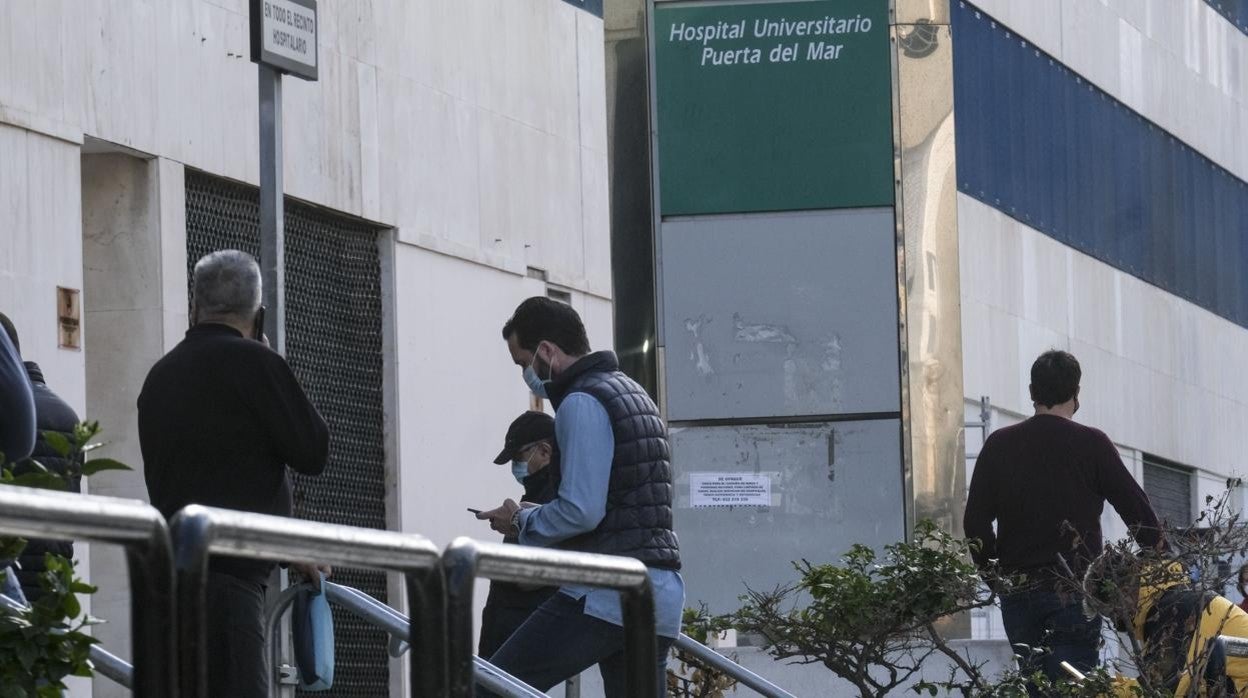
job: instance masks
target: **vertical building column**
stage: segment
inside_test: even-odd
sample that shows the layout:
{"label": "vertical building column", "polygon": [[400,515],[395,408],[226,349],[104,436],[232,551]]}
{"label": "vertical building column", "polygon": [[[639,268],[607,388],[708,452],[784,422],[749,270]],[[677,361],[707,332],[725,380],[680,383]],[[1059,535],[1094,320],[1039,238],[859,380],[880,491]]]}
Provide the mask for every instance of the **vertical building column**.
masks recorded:
{"label": "vertical building column", "polygon": [[952,45],[948,0],[894,0],[891,35],[894,58],[894,122],[896,150],[896,199],[903,356],[903,416],[909,497],[908,522],[930,519],[959,535],[965,491],[965,465],[959,262],[956,189]]}
{"label": "vertical building column", "polygon": [[659,395],[658,388],[654,229],[650,176],[651,171],[650,106],[648,95],[648,54],[646,34],[646,0],[613,0],[604,4],[604,24],[610,200],[610,225],[614,314],[615,345],[623,370],[643,385],[654,397]]}
{"label": "vertical building column", "polygon": [[[180,163],[110,153],[82,157],[82,216],[85,332],[92,337],[86,349],[86,415],[100,422],[107,445],[103,454],[133,466],[133,472],[108,472],[92,479],[89,487],[94,494],[147,500],[137,428],[137,399],[149,368],[182,337],[187,325],[187,292],[184,193]],[[130,658],[129,590],[127,566],[120,548],[93,545],[90,581],[100,587],[93,600],[93,614],[108,621],[93,630],[111,652]],[[127,691],[101,677],[94,684],[96,698],[129,695]]]}

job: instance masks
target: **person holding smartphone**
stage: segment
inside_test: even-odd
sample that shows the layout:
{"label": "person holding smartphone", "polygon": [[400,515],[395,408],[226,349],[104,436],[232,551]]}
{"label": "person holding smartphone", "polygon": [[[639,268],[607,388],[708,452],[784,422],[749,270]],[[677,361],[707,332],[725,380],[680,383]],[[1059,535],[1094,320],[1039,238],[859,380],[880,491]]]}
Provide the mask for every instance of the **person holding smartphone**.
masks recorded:
{"label": "person holding smartphone", "polygon": [[[205,255],[194,267],[191,325],[184,339],[150,370],[138,400],[138,427],[146,482],[151,503],[167,517],[191,503],[289,517],[294,510],[288,468],[307,475],[320,475],[328,461],[329,432],[325,421],[304,392],[287,362],[264,342],[260,270],[254,258],[234,249]],[[275,565],[265,561],[216,557],[210,563],[207,602],[209,695],[236,698],[268,698],[270,677],[264,650],[265,589]],[[317,584],[328,567],[293,561],[291,565]]]}
{"label": "person holding smartphone", "polygon": [[[524,491],[521,503],[544,504],[554,500],[557,495],[560,482],[560,456],[555,437],[555,419],[544,412],[528,411],[516,418],[508,428],[502,449],[494,462],[498,465],[510,465],[512,475]],[[483,614],[478,652],[481,657],[490,657],[538,607],[557,591],[557,587],[525,585],[492,580]],[[518,543],[516,535],[505,535],[504,543]],[[480,511],[473,511],[480,518],[485,518]]]}

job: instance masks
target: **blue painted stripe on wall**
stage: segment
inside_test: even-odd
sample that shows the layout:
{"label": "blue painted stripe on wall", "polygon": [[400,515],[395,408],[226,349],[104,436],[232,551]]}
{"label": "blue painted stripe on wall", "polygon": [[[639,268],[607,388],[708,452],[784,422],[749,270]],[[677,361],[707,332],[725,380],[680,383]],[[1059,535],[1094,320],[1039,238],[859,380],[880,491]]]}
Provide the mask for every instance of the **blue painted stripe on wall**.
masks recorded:
{"label": "blue painted stripe on wall", "polygon": [[563,0],[566,2],[582,9],[600,18],[603,16],[603,0]]}
{"label": "blue painted stripe on wall", "polygon": [[1248,35],[1248,0],[1203,0],[1241,31]]}
{"label": "blue painted stripe on wall", "polygon": [[1248,328],[1248,185],[1164,130],[1121,103],[968,2],[955,2],[953,16],[957,170],[959,190],[1062,242],[1241,325]]}

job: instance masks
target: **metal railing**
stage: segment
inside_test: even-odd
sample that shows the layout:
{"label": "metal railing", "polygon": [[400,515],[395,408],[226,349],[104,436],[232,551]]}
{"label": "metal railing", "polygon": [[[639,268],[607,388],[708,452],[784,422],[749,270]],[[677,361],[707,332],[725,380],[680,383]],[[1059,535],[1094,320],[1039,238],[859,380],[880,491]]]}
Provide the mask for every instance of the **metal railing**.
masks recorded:
{"label": "metal railing", "polygon": [[626,695],[635,698],[658,698],[654,602],[647,567],[641,562],[631,558],[562,551],[496,543],[483,543],[467,538],[458,538],[447,547],[442,556],[448,604],[449,695],[470,698],[474,695],[473,634],[472,602],[475,579],[481,577],[499,581],[547,585],[583,585],[621,590],[625,640]]}
{"label": "metal railing", "polygon": [[[384,603],[355,588],[324,581],[324,593],[330,602],[346,609],[375,627],[389,634],[392,639],[390,654],[395,657],[401,656],[409,648],[411,636],[411,625],[408,617]],[[474,678],[477,684],[506,698],[544,698],[544,694],[523,683],[479,657],[474,657]],[[269,629],[269,638],[277,637],[282,617],[293,602],[296,595],[303,590],[312,588],[310,584],[305,583],[292,586],[283,591],[269,611],[266,625]],[[276,643],[270,643],[269,653],[276,667]],[[276,685],[270,693],[274,698],[278,695]]]}
{"label": "metal railing", "polygon": [[168,527],[160,511],[141,501],[39,490],[0,485],[0,534],[47,539],[77,540],[123,545],[127,557],[131,594],[132,653],[135,665],[132,683],[138,698],[166,698],[177,694],[177,646],[175,632],[174,580]]}
{"label": "metal railing", "polygon": [[[620,590],[623,602],[628,696],[657,697],[654,609],[646,566],[634,559],[455,539],[443,554],[424,537],[191,505],[177,514],[168,528],[160,512],[140,501],[0,486],[0,534],[121,544],[126,549],[131,581],[134,668],[96,645],[90,655],[100,674],[134,690],[138,697],[181,695],[185,698],[205,698],[205,595],[209,557],[219,555],[277,561],[302,560],[394,570],[405,574],[412,619],[356,589],[326,581],[326,596],[392,636],[391,654],[398,657],[410,644],[416,647],[411,663],[412,694],[472,696],[475,684],[509,698],[537,698],[541,693],[473,654],[472,597],[476,578],[548,585],[580,584]],[[675,646],[768,698],[794,698],[792,694],[683,634]],[[270,639],[298,587],[287,588],[269,613]],[[1229,656],[1248,656],[1248,640],[1223,636]],[[20,603],[0,595],[0,610],[21,611]]]}
{"label": "metal railing", "polygon": [[[88,651],[90,660],[99,674],[126,688],[133,688],[133,665],[105,650],[97,644],[92,644]],[[0,593],[0,612],[12,614],[19,614],[27,611],[29,607],[19,601]]]}
{"label": "metal railing", "polygon": [[1225,635],[1221,635],[1217,638],[1223,645],[1227,656],[1241,658],[1248,657],[1248,638],[1244,638]]}
{"label": "metal railing", "polygon": [[177,576],[182,698],[207,698],[205,645],[206,641],[205,598],[209,556],[219,555],[276,561],[302,561],[393,570],[404,573],[412,616],[408,626],[416,649],[411,660],[411,694],[436,697],[447,693],[447,659],[445,639],[446,603],[437,547],[421,536],[190,505],[179,512],[171,521]]}
{"label": "metal railing", "polygon": [[768,698],[795,698],[797,697],[709,647],[682,633],[674,643],[675,649],[685,652],[720,672],[733,678],[739,683]]}

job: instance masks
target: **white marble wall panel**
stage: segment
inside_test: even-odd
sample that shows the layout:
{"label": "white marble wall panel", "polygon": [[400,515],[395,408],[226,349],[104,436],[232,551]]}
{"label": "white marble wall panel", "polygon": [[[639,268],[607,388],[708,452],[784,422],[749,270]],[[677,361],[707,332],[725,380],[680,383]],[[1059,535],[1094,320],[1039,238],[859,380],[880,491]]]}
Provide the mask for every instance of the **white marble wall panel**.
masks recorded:
{"label": "white marble wall panel", "polygon": [[608,147],[606,103],[604,86],[605,66],[603,21],[585,13],[576,13],[578,98],[580,114],[580,140],[583,147],[605,153]]}
{"label": "white marble wall panel", "polygon": [[[289,195],[397,227],[408,242],[436,240],[438,249],[467,249],[469,257],[496,259],[506,271],[535,263],[582,289],[609,296],[609,279],[600,263],[588,271],[585,248],[607,248],[607,200],[596,191],[606,176],[605,158],[585,156],[581,149],[606,155],[606,123],[602,21],[560,0],[362,0],[320,5],[319,83],[285,79],[285,181]],[[256,67],[249,61],[247,3],[240,0],[174,0],[158,3],[135,0],[50,0],[0,5],[0,119],[79,141],[84,134],[240,181],[257,183]],[[596,190],[587,198],[581,179]],[[505,162],[487,159],[497,154],[512,158]]]}
{"label": "white marble wall panel", "polygon": [[[579,148],[521,122],[490,112],[480,112],[479,117],[479,181],[480,185],[481,249],[496,251],[567,278],[583,276],[583,241],[579,236],[560,236],[560,231],[581,228],[580,167]],[[565,191],[567,196],[551,197],[550,191]]]}
{"label": "white marble wall panel", "polygon": [[976,0],[977,6],[1103,89],[1243,179],[1248,177],[1248,37],[1201,0],[1061,0],[1057,2],[1022,2],[1018,0]]}
{"label": "white marble wall panel", "polygon": [[[57,286],[83,290],[83,259],[81,245],[79,149],[73,144],[0,123],[0,311],[9,316],[18,330],[23,358],[39,363],[49,385],[81,415],[87,414],[84,352],[58,347]],[[90,682],[83,680],[71,681],[69,695],[75,698],[90,696]],[[76,547],[76,557],[83,569],[90,568],[91,550],[84,544]],[[85,598],[84,612],[94,612],[92,599]],[[81,337],[85,343],[89,335],[84,331]]]}
{"label": "white marble wall panel", "polygon": [[[93,478],[92,488],[96,493],[129,498],[147,498],[137,433],[137,397],[149,368],[182,338],[188,325],[186,273],[185,190],[182,165],[169,160],[145,160],[118,154],[88,156],[82,159],[83,214],[75,226],[85,261],[84,320],[88,342],[86,346],[88,414],[102,422],[108,444],[103,454],[133,465],[135,470]],[[95,549],[89,576],[100,588],[95,597],[96,613],[110,621],[97,630],[97,636],[121,656],[129,657],[129,597],[125,561],[120,549],[107,546]],[[130,695],[102,677],[96,684],[96,698]]]}
{"label": "white marble wall panel", "polygon": [[606,298],[611,297],[612,270],[611,259],[609,207],[609,186],[606,153],[583,147],[580,152],[582,179],[582,223],[584,234],[584,287],[590,292]]}
{"label": "white marble wall panel", "polygon": [[23,357],[41,364],[49,384],[80,414],[85,409],[84,364],[82,351],[58,348],[57,286],[82,290],[83,262],[80,244],[80,195],[78,149],[69,143],[0,124],[0,204],[0,310],[10,317],[19,331]]}
{"label": "white marble wall panel", "polygon": [[[1111,94],[1119,95],[1119,17],[1113,10],[1097,0],[1061,0],[1062,40],[1061,59],[1086,78]],[[1014,29],[1026,36],[1025,27],[1010,25]]]}
{"label": "white marble wall panel", "polygon": [[[1026,388],[1029,366],[1037,354],[1049,348],[1069,349],[1079,358],[1085,371],[1079,421],[1104,429],[1118,444],[1196,467],[1218,479],[1243,469],[1242,435],[1248,432],[1248,378],[1242,368],[1248,364],[1248,330],[1074,250],[1012,219],[1000,220],[993,209],[965,195],[958,196],[961,240],[965,395],[970,399],[987,394],[1000,409],[1019,416],[1032,413]],[[1013,283],[999,291],[1004,269],[1014,270],[1026,291],[1023,312],[1012,307]],[[1039,311],[1041,297],[1062,293],[1066,290],[1068,313]]]}
{"label": "white marble wall panel", "polygon": [[1016,315],[1024,313],[1024,290],[1022,270],[1021,237],[1010,233],[1015,222],[999,210],[983,205],[974,207],[959,206],[959,228],[960,236],[959,255],[964,293],[980,299],[984,302]]}
{"label": "white marble wall panel", "polygon": [[[1070,260],[1069,293],[1073,338],[1107,350],[1117,350],[1116,344],[1118,319],[1118,307],[1115,278],[1120,272],[1105,264],[1085,255],[1069,250]],[[1014,234],[1021,235],[1023,226],[1013,221]],[[1024,274],[1036,272],[1027,269]]]}

